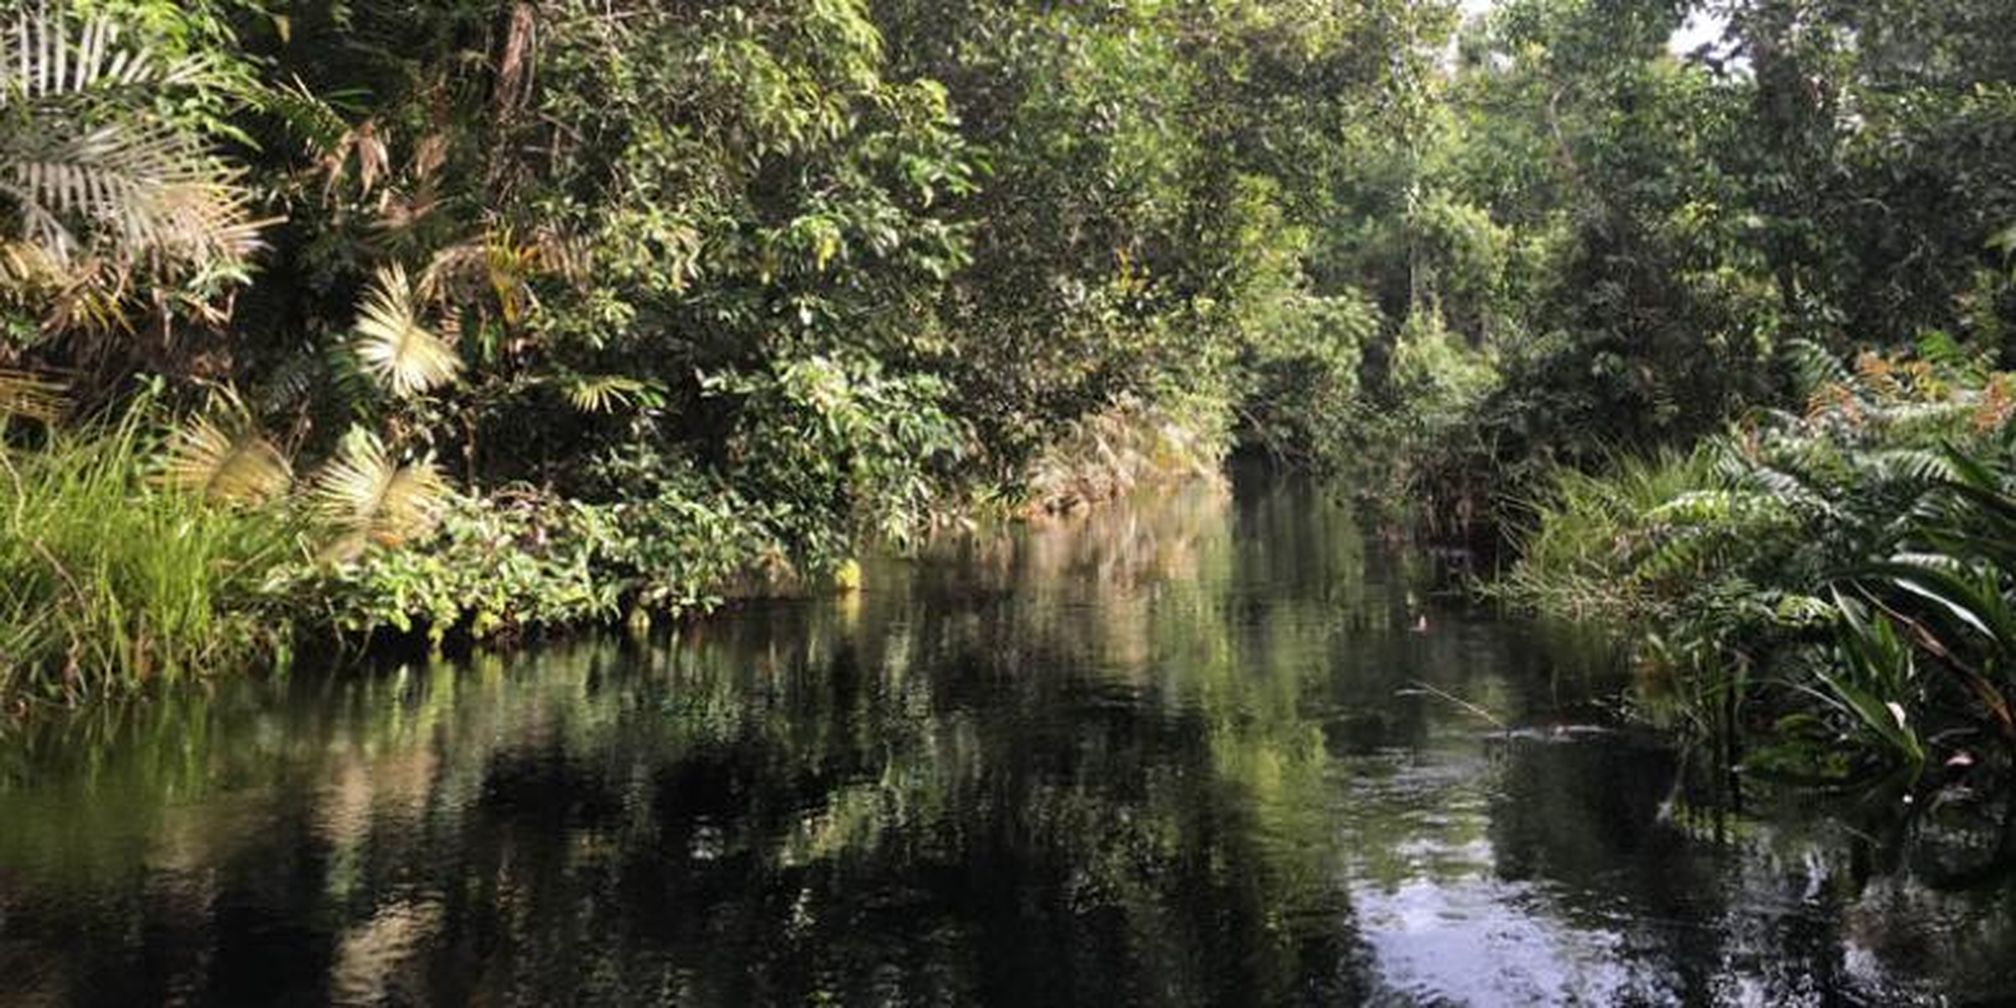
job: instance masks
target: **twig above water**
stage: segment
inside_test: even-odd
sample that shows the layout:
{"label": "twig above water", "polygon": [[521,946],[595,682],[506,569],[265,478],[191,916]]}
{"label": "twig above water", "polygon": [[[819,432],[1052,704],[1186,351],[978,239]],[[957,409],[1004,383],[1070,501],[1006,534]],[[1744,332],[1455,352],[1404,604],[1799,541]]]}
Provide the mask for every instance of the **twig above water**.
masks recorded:
{"label": "twig above water", "polygon": [[1413,680],[1415,688],[1396,691],[1398,695],[1415,695],[1426,694],[1442,699],[1488,722],[1500,731],[1508,731],[1509,727],[1506,722],[1482,707],[1421,680]]}

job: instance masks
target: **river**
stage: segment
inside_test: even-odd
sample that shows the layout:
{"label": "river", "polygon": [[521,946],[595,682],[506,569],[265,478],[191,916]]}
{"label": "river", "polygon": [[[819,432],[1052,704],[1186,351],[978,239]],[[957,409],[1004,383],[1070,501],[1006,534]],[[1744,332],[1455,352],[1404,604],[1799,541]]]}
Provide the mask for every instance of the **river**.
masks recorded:
{"label": "river", "polygon": [[1428,558],[1364,532],[1348,507],[1307,484],[1261,479],[1154,495],[1087,516],[872,561],[853,595],[744,606],[652,636],[592,638],[491,655],[277,679],[231,678],[136,705],[42,718],[0,734],[0,1004],[622,1004],[1069,1005],[1938,1004],[2016,995],[2016,887],[1962,834],[1895,841],[1853,799],[1749,801],[1741,813],[1698,797],[1684,753],[1611,717],[1622,681],[1604,651],[1439,593]]}

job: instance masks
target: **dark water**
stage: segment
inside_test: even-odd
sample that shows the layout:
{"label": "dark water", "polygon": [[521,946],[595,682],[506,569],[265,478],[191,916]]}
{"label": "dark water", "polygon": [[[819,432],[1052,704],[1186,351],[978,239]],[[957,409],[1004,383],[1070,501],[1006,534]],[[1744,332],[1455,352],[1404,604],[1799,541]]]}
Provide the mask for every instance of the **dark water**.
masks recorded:
{"label": "dark water", "polygon": [[1348,512],[1307,489],[1275,484],[1231,494],[1198,489],[1065,525],[872,567],[858,597],[752,608],[682,630],[669,640],[585,642],[504,658],[256,684],[15,730],[0,740],[0,1004],[1355,1004],[1878,1004],[1968,1002],[2016,992],[2016,891],[1974,841],[1956,833],[1899,845],[1850,812],[1774,800],[1772,818],[1711,814],[1682,787],[1683,757],[1630,734],[1564,729],[1600,722],[1605,668],[1516,625],[1435,598],[1421,568],[1362,536]]}

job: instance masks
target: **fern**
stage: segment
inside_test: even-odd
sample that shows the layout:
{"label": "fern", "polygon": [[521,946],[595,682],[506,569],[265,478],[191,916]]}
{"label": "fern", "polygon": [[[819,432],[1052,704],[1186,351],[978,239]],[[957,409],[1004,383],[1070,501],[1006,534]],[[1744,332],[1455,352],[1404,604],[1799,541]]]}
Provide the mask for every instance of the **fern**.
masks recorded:
{"label": "fern", "polygon": [[1827,386],[1846,384],[1851,378],[1849,370],[1836,355],[1814,342],[1804,339],[1791,341],[1785,348],[1785,354],[1790,360],[1799,389],[1808,396]]}

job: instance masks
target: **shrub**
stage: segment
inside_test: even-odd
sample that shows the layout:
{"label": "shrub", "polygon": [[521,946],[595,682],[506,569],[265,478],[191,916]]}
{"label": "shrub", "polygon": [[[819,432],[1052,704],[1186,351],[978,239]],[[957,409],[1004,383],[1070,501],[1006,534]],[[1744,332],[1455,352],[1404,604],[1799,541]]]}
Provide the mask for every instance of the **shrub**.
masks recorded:
{"label": "shrub", "polygon": [[1151,404],[1129,396],[1098,413],[1073,421],[1033,462],[1028,472],[1025,511],[1032,513],[1063,513],[1115,499],[1138,487],[1174,479],[1199,477],[1215,473],[1230,441],[1230,412],[1222,402],[1201,398]]}
{"label": "shrub", "polygon": [[344,634],[425,633],[436,645],[457,632],[480,641],[535,631],[612,623],[634,614],[676,615],[711,609],[728,598],[775,590],[790,572],[785,549],[768,528],[769,509],[741,505],[731,494],[708,494],[697,480],[658,486],[652,494],[613,504],[586,503],[519,485],[481,496],[455,495],[433,536],[404,549],[370,551],[348,562],[298,567],[290,594],[313,602],[319,617]]}
{"label": "shrub", "polygon": [[[1900,762],[1919,767],[1928,757],[1924,724],[1967,719],[1968,695],[1997,697],[1999,672],[1982,674],[1990,689],[1933,690],[1920,666],[1999,668],[2002,660],[1963,662],[1971,641],[1938,642],[1929,631],[1969,605],[1992,610],[2004,587],[1980,530],[2001,486],[1990,467],[2006,457],[2012,381],[1933,342],[1919,359],[1862,355],[1852,371],[1811,350],[1801,356],[1809,391],[1805,413],[1761,413],[1692,452],[1618,461],[1601,473],[1556,470],[1533,502],[1520,560],[1496,590],[1515,603],[1571,619],[1597,617],[1625,628],[1644,675],[1638,695],[1646,712],[1724,739],[1769,722],[1780,739],[1817,743],[1766,752],[1773,763],[1838,774]],[[1892,621],[1946,592],[1950,597],[1928,616],[1893,625]],[[1890,561],[1859,580],[1849,575],[1876,561]],[[1958,489],[1969,472],[1977,489]],[[1986,699],[1978,714],[2002,709]]]}

